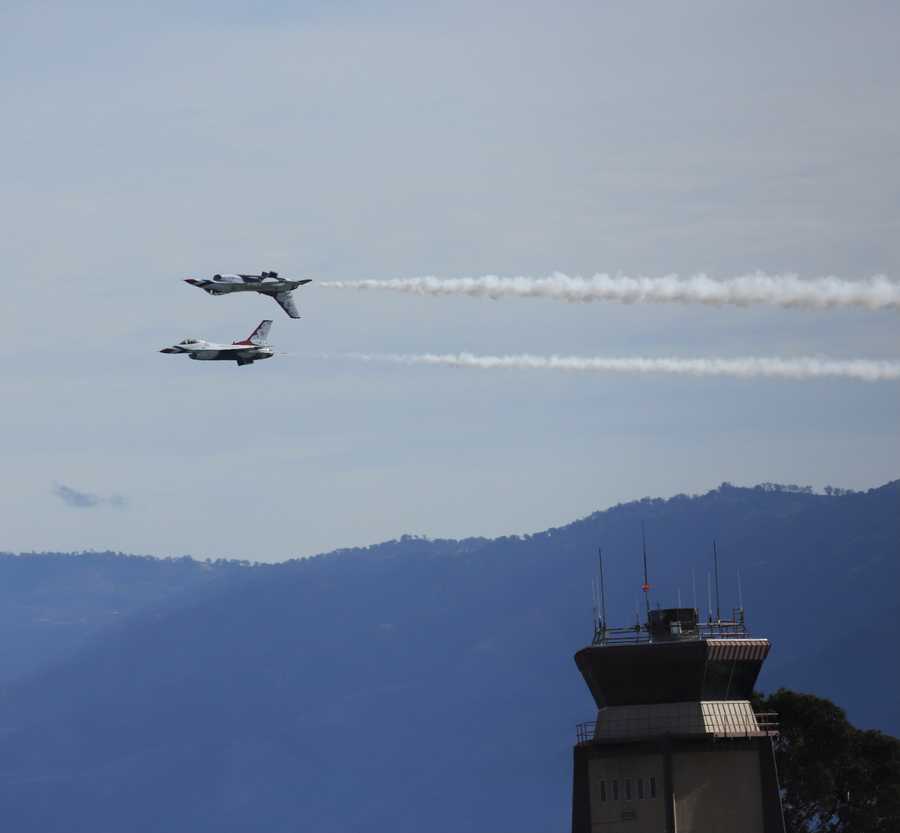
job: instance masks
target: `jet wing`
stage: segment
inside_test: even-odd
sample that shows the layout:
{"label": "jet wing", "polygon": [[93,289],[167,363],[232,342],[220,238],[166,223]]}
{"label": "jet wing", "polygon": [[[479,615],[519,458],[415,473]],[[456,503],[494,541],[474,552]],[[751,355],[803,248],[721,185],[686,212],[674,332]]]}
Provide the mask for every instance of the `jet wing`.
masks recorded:
{"label": "jet wing", "polygon": [[283,291],[272,296],[291,318],[299,319],[300,316],[293,299],[291,291]]}

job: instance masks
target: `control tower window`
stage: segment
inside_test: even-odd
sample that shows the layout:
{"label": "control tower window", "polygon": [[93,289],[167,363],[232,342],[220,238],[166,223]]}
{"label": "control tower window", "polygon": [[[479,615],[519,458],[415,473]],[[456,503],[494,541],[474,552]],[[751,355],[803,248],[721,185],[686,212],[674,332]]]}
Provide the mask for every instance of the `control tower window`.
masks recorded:
{"label": "control tower window", "polygon": [[651,799],[656,799],[656,782],[655,777],[651,776],[649,779],[649,795]]}

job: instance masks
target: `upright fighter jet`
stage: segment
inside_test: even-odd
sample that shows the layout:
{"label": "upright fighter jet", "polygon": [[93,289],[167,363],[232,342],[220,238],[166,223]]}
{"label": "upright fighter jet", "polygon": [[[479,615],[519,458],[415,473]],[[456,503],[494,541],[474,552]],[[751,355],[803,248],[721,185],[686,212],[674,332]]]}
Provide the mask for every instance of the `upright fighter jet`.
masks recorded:
{"label": "upright fighter jet", "polygon": [[230,345],[222,345],[188,337],[175,345],[159,350],[163,354],[186,354],[193,360],[216,360],[235,361],[238,366],[251,364],[255,361],[271,358],[274,350],[267,344],[266,339],[272,324],[272,320],[263,320],[246,340],[234,342]]}
{"label": "upright fighter jet", "polygon": [[285,311],[292,318],[301,318],[290,293],[298,287],[310,283],[312,279],[292,280],[279,278],[278,273],[273,271],[263,271],[259,275],[239,274],[214,275],[211,279],[186,278],[185,282],[198,287],[212,295],[220,295],[229,293],[250,291],[271,296]]}

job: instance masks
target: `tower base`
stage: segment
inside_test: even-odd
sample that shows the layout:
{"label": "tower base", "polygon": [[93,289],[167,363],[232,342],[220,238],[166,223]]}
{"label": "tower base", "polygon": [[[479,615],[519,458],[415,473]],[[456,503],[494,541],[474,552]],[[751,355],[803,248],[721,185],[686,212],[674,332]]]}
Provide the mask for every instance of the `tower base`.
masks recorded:
{"label": "tower base", "polygon": [[784,833],[773,747],[771,737],[718,738],[702,736],[667,736],[631,742],[587,741],[574,746],[572,833],[744,833]]}

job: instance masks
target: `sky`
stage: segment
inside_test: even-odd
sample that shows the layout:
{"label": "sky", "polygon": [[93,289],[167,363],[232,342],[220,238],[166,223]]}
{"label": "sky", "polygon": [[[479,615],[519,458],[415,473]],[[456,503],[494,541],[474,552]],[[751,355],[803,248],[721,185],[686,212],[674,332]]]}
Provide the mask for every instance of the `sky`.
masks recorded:
{"label": "sky", "polygon": [[[452,537],[533,533],[623,501],[767,481],[864,489],[900,477],[900,383],[711,379],[385,365],[336,358],[341,354],[451,352],[670,357],[806,356],[900,359],[900,313],[849,309],[823,311],[424,297],[323,288],[319,282],[418,276],[664,274],[731,276],[754,271],[900,279],[900,55],[900,7],[891,2],[755,2],[370,3],[16,3],[0,6],[0,92],[5,120],[0,135],[0,249],[5,275],[0,321],[8,349],[0,373],[0,551],[102,550],[275,561],[412,534]],[[302,320],[290,320],[267,298],[245,295],[213,298],[182,282],[184,277],[269,269],[315,281],[297,293]],[[157,352],[187,335],[225,343],[245,337],[262,318],[274,319],[270,340],[284,356],[244,368]]]}

